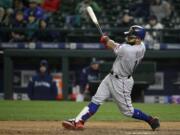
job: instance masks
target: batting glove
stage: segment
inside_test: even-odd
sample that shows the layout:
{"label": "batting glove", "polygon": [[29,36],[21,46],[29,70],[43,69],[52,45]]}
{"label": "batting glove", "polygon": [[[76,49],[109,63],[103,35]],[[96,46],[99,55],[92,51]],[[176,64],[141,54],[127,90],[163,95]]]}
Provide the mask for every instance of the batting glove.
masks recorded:
{"label": "batting glove", "polygon": [[107,42],[108,42],[110,38],[108,36],[105,35],[101,36],[100,41],[100,43],[102,43],[106,48],[107,46]]}

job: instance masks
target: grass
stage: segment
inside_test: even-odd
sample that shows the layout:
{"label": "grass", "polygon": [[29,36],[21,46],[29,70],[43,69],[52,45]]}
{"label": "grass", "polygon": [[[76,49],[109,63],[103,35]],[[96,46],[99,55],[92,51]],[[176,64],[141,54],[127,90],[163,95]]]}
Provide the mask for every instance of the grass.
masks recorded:
{"label": "grass", "polygon": [[[0,101],[0,120],[62,120],[70,118],[72,118],[77,115],[82,108],[86,105],[89,103],[87,102],[83,102],[79,103],[75,102],[68,102],[62,101],[58,102],[54,101],[23,101],[2,101],[4,100]],[[133,104],[135,108],[138,108],[151,115],[159,117],[162,121],[180,121],[180,105],[170,104],[142,104],[137,103]],[[134,120],[123,116],[120,112],[115,104],[111,102],[108,102],[101,106],[101,107],[97,113],[96,114],[91,120],[94,121],[131,121]]]}

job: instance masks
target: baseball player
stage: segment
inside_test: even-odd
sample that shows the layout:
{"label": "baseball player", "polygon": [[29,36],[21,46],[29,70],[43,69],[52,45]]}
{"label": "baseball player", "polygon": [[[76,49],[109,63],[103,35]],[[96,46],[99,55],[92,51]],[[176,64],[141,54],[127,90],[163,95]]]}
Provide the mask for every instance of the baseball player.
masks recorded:
{"label": "baseball player", "polygon": [[122,44],[119,44],[110,39],[108,36],[102,36],[100,41],[103,44],[107,47],[112,49],[116,55],[117,56],[115,61],[113,64],[111,72],[104,78],[99,86],[97,91],[95,95],[93,96],[91,101],[88,106],[84,107],[82,111],[78,114],[76,118],[65,121],[63,121],[62,126],[67,129],[79,130],[84,128],[84,124],[89,118],[95,114],[100,106],[105,100],[111,96],[113,97],[121,112],[126,116],[145,121],[149,124],[153,131],[160,127],[160,124],[159,119],[146,114],[140,110],[139,109],[135,109],[132,105],[131,98],[131,94],[134,82],[132,75],[133,72],[144,56],[145,52],[145,46],[143,42],[145,35],[145,31],[143,27],[136,25],[130,27],[129,31],[125,32],[124,32],[126,36],[126,42]]}

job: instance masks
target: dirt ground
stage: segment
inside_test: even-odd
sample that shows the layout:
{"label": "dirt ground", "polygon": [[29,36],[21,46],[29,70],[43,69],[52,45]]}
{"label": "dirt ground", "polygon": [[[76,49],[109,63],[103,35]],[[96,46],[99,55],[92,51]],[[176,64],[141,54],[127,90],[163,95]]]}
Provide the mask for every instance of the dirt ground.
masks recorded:
{"label": "dirt ground", "polygon": [[151,130],[147,124],[143,122],[90,122],[86,123],[86,128],[82,131],[71,131],[63,129],[61,125],[61,121],[0,121],[0,135],[180,135],[180,122],[161,122],[161,128],[157,131],[151,131]]}

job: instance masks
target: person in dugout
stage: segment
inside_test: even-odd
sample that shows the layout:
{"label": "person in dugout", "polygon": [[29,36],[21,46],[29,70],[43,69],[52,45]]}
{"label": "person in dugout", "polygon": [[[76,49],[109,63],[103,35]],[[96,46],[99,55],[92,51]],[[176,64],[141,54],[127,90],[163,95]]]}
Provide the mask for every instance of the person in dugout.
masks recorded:
{"label": "person in dugout", "polygon": [[28,95],[31,100],[55,100],[57,95],[57,88],[56,84],[53,80],[53,77],[49,74],[48,69],[48,61],[46,60],[41,60],[40,62],[40,66],[39,70],[35,76],[33,76],[29,83],[28,88]]}
{"label": "person in dugout", "polygon": [[95,92],[92,88],[91,85],[92,81],[93,82],[99,81],[100,79],[99,66],[100,62],[95,59],[92,59],[92,60],[89,66],[86,67],[82,69],[81,73],[80,74],[80,79],[79,81],[81,94],[83,94],[85,99],[87,99],[87,100],[96,93]]}

